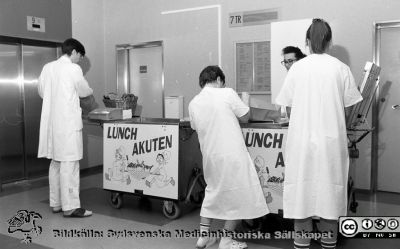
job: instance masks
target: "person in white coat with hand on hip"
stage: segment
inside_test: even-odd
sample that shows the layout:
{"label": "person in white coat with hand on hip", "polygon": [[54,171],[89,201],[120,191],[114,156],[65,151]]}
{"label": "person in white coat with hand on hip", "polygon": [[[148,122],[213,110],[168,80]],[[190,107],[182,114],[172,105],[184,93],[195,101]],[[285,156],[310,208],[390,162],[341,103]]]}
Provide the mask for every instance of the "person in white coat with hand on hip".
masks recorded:
{"label": "person in white coat with hand on hip", "polygon": [[50,205],[54,213],[63,212],[64,217],[87,217],[92,215],[91,211],[81,208],[79,194],[79,185],[80,181],[79,170],[79,162],[82,158],[83,152],[82,130],[83,126],[82,119],[82,112],[79,98],[86,97],[92,95],[93,91],[89,86],[78,63],[85,54],[85,48],[80,42],[72,38],[64,41],[62,45],[62,56],[58,59],[45,65],[42,70],[39,80],[38,87],[38,93],[43,100],[41,113],[38,158],[43,157],[51,159],[49,171],[50,199]]}
{"label": "person in white coat with hand on hip", "polygon": [[288,106],[292,107],[285,152],[285,176],[283,196],[283,211],[284,217],[294,219],[294,224],[296,235],[294,242],[294,248],[310,248],[310,239],[302,235],[312,232],[312,217],[320,217],[320,230],[326,234],[328,238],[321,239],[322,248],[335,248],[337,236],[337,217],[347,215],[347,187],[349,163],[345,117],[345,108],[353,105],[363,99],[356,85],[352,74],[348,66],[326,53],[331,42],[332,34],[329,24],[321,19],[314,19],[306,34],[306,42],[310,49],[311,54],[292,65],[286,77],[282,88],[276,99],[277,104]]}

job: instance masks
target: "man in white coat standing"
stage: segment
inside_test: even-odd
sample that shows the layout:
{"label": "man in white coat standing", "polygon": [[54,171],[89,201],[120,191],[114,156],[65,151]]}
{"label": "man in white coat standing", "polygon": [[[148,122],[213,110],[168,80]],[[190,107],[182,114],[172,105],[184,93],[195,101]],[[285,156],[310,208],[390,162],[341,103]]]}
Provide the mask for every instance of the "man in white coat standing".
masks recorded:
{"label": "man in white coat standing", "polygon": [[40,132],[38,156],[52,159],[50,164],[49,173],[50,197],[50,205],[55,213],[63,211],[64,217],[86,217],[92,215],[91,211],[81,208],[79,194],[79,184],[80,180],[79,171],[79,162],[82,158],[83,151],[82,130],[83,125],[81,116],[82,112],[80,105],[79,98],[92,95],[93,91],[89,86],[83,75],[82,70],[78,64],[79,60],[85,55],[85,48],[80,42],[71,38],[64,41],[62,45],[62,56],[58,59],[45,65],[42,70],[39,80],[38,87],[39,96],[43,99],[40,126]]}

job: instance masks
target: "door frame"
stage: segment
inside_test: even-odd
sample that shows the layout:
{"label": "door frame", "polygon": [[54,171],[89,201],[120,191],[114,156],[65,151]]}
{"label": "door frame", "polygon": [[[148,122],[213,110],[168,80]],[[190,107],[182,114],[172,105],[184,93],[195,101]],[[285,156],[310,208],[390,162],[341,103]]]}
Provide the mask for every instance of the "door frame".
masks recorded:
{"label": "door frame", "polygon": [[[161,64],[162,70],[161,76],[162,100],[161,98],[162,106],[162,116],[165,117],[165,98],[164,67],[164,42],[161,40],[157,41],[153,41],[131,44],[120,44],[116,45],[116,54],[115,52],[116,60],[116,91],[118,94],[120,90],[119,87],[122,84],[118,83],[122,81],[123,89],[125,93],[129,93],[131,84],[130,79],[130,63],[129,50],[134,49],[146,48],[157,47],[161,47]],[[123,66],[123,72],[124,72],[121,78],[119,74],[118,51],[123,51],[124,60],[125,62]]]}
{"label": "door frame", "polygon": [[[378,159],[379,133],[379,113],[380,93],[380,89],[379,84],[375,93],[375,97],[372,106],[372,126],[375,129],[372,131],[371,148],[371,164],[370,187],[370,191],[375,194],[378,190],[378,166],[379,157]],[[391,28],[400,28],[400,20],[395,20],[391,21],[373,22],[373,63],[379,66],[380,64],[381,30]]]}

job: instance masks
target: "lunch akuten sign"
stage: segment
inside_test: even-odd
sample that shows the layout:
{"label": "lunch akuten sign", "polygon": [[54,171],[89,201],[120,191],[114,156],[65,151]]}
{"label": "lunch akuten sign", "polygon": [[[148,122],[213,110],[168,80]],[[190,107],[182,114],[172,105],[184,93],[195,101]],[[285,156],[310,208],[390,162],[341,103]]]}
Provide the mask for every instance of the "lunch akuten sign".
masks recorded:
{"label": "lunch akuten sign", "polygon": [[104,131],[103,185],[104,189],[133,193],[138,191],[146,195],[174,199],[178,199],[178,162],[179,140],[179,124],[144,124],[132,123],[128,124],[110,123],[104,123]]}
{"label": "lunch akuten sign", "polygon": [[283,194],[283,184],[285,177],[284,173],[285,167],[284,156],[284,151],[287,135],[287,129],[264,129],[242,128],[242,130],[246,145],[253,161],[262,187],[267,204],[271,213],[278,213],[278,209],[283,209],[283,202],[282,198]]}

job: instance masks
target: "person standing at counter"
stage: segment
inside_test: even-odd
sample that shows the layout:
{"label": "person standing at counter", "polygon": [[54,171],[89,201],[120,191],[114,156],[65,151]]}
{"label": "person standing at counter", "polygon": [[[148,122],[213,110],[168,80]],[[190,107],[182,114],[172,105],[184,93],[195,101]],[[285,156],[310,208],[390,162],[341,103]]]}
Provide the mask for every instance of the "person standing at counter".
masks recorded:
{"label": "person standing at counter", "polygon": [[79,194],[79,160],[82,159],[83,151],[82,130],[83,126],[81,117],[82,113],[80,106],[79,98],[92,95],[93,91],[89,86],[78,63],[81,58],[85,55],[85,48],[80,42],[71,38],[64,41],[62,45],[62,56],[58,59],[45,65],[42,70],[39,80],[38,87],[38,93],[43,100],[41,113],[38,158],[43,157],[51,159],[49,170],[50,204],[54,213],[63,212],[64,217],[86,217],[92,215],[91,211],[81,208]]}
{"label": "person standing at counter", "polygon": [[[240,126],[239,120],[246,122],[249,117],[249,107],[244,104],[234,90],[230,88],[225,88],[225,76],[219,66],[208,66],[200,72],[199,81],[202,91],[189,102],[189,113],[191,127],[197,132],[203,159],[204,178],[207,184],[205,195],[201,209],[200,231],[203,235],[197,240],[196,248],[204,248],[215,242],[215,238],[204,236],[209,230],[212,219],[218,219],[225,220],[224,231],[234,231],[237,224],[241,219],[251,219],[260,217],[269,213],[257,173],[244,141]],[[247,248],[246,242],[237,242],[229,236],[221,238],[219,249]]]}
{"label": "person standing at counter", "polygon": [[288,71],[293,64],[295,62],[307,56],[297,47],[292,46],[288,46],[282,49],[283,62],[282,60],[281,63],[286,69]]}
{"label": "person standing at counter", "polygon": [[[306,55],[297,47],[292,46],[288,46],[282,49],[283,62],[282,60],[281,63],[286,69],[288,71],[295,62],[300,60],[306,57]],[[288,118],[290,117],[291,109],[287,107],[283,106],[282,105],[283,110],[280,111],[282,112],[281,116]]]}
{"label": "person standing at counter", "polygon": [[[337,221],[339,216],[347,215],[347,186],[349,163],[345,118],[345,108],[353,105],[363,99],[356,85],[352,74],[348,66],[326,53],[330,45],[332,37],[331,29],[328,23],[321,19],[313,19],[312,23],[306,32],[306,41],[310,49],[311,54],[305,58],[295,63],[288,72],[282,88],[276,99],[276,103],[292,107],[286,146],[285,171],[285,176],[283,196],[283,205],[284,217],[294,219],[295,233],[312,232],[312,216],[320,217],[320,231],[325,232],[331,232],[331,238],[321,240],[322,248],[335,248],[337,237]],[[296,237],[294,241],[294,248],[310,248],[310,239]]]}

